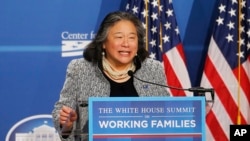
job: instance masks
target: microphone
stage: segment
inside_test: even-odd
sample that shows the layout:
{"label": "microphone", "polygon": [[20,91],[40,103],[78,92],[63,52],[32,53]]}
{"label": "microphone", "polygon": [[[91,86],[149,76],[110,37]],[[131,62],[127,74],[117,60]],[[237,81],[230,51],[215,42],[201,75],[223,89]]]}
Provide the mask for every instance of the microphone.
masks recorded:
{"label": "microphone", "polygon": [[137,79],[138,80],[146,83],[155,85],[163,87],[166,87],[171,89],[180,90],[193,92],[202,93],[209,92],[211,93],[212,103],[214,100],[214,89],[210,88],[204,89],[206,88],[201,87],[185,88],[174,87],[172,86],[164,85],[156,83],[143,80],[135,76],[134,77],[134,72],[131,70],[129,70],[128,73],[128,75],[132,77]]}
{"label": "microphone", "polygon": [[134,75],[133,71],[131,70],[129,70],[128,73],[128,75],[137,79],[143,82],[151,84],[160,86],[165,87],[172,89],[181,90],[188,90],[190,89],[185,89],[171,86],[164,85],[156,83],[143,80],[135,76]]}
{"label": "microphone", "polygon": [[[196,87],[192,88],[187,89],[192,92],[193,92],[201,93],[210,92],[211,96],[211,100],[212,98],[211,102],[215,101],[214,100],[214,89],[210,88]],[[203,94],[202,94],[200,95],[205,95]]]}

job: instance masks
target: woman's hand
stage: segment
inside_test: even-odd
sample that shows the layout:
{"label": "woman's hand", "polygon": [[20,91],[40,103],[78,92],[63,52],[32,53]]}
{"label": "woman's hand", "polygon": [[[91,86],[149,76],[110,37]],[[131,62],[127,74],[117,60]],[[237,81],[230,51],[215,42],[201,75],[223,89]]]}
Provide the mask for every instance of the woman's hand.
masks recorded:
{"label": "woman's hand", "polygon": [[60,124],[62,128],[62,132],[68,132],[72,130],[73,124],[75,120],[76,122],[77,117],[77,114],[75,110],[69,107],[65,106],[64,105],[61,109],[59,115],[60,113],[60,119],[59,117]]}

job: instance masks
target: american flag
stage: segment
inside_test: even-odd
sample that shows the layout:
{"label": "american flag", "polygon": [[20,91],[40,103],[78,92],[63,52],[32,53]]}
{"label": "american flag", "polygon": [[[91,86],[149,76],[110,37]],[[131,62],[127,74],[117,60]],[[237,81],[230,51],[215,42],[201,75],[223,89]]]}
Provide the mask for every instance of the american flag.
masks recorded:
{"label": "american flag", "polygon": [[[179,88],[190,88],[191,85],[188,72],[186,66],[186,62],[183,47],[180,38],[179,31],[176,20],[172,4],[172,0],[128,0],[128,2],[126,5],[126,11],[130,12],[136,15],[142,22],[145,28],[146,32],[146,47],[150,54],[151,58],[161,61],[164,65],[167,83],[168,86]],[[190,96],[193,94],[189,92],[173,89],[168,90],[172,96]]]}
{"label": "american flag", "polygon": [[229,131],[231,123],[237,125],[244,124],[250,124],[250,54],[250,0],[220,0],[218,7],[218,15],[216,19],[213,33],[211,38],[201,82],[201,86],[206,87],[213,87],[215,91],[215,102],[206,116],[206,123],[207,141],[225,141],[229,140],[230,135]]}

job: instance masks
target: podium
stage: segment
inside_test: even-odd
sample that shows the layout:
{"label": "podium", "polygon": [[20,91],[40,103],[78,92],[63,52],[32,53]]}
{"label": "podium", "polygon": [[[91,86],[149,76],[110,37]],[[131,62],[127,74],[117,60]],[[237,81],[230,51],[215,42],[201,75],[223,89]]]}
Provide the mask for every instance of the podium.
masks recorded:
{"label": "podium", "polygon": [[205,97],[132,97],[127,98],[125,97],[89,97],[89,141],[185,141],[205,141]]}

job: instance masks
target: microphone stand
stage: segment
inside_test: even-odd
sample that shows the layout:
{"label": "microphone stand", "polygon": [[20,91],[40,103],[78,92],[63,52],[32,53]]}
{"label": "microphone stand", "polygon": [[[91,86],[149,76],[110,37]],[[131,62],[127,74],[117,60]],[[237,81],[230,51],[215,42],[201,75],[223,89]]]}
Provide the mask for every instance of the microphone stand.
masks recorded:
{"label": "microphone stand", "polygon": [[194,93],[194,96],[205,96],[205,93],[208,92],[209,92],[211,96],[211,100],[206,100],[206,102],[214,102],[214,89],[210,88],[196,87],[192,87],[194,88],[190,88],[187,90]]}
{"label": "microphone stand", "polygon": [[134,72],[130,70],[128,72],[129,77],[130,76],[136,78],[136,79],[145,83],[152,84],[152,85],[156,85],[169,88],[172,89],[178,90],[189,91],[194,93],[198,93],[198,96],[205,96],[205,93],[208,92],[211,94],[211,100],[206,100],[206,102],[212,102],[213,104],[214,100],[214,89],[210,88],[196,87],[185,89],[186,88],[181,88],[170,86],[159,84],[143,80],[135,76],[134,77]]}
{"label": "microphone stand", "polygon": [[76,123],[76,128],[74,132],[75,140],[76,141],[82,141],[84,140],[83,135],[86,135],[86,133],[84,133],[82,128],[80,127],[80,123],[79,118],[80,120],[79,116],[80,118],[79,112],[80,114],[79,107],[88,107],[88,103],[87,101],[77,100],[76,108],[77,114],[78,112],[78,117],[76,122],[77,124]]}
{"label": "microphone stand", "polygon": [[79,116],[79,105],[77,101],[76,100],[77,105],[76,103],[76,111],[78,115],[78,117],[76,123],[76,128],[74,132],[75,141],[81,141],[82,140],[81,137],[81,132],[82,132],[80,127]]}
{"label": "microphone stand", "polygon": [[[198,87],[194,87],[196,88],[191,88],[188,90],[194,93],[194,96],[203,96],[205,97],[206,105],[206,116],[212,108],[214,104],[214,89],[208,88]],[[211,95],[211,100],[207,100],[206,93],[207,92],[209,92]]]}

